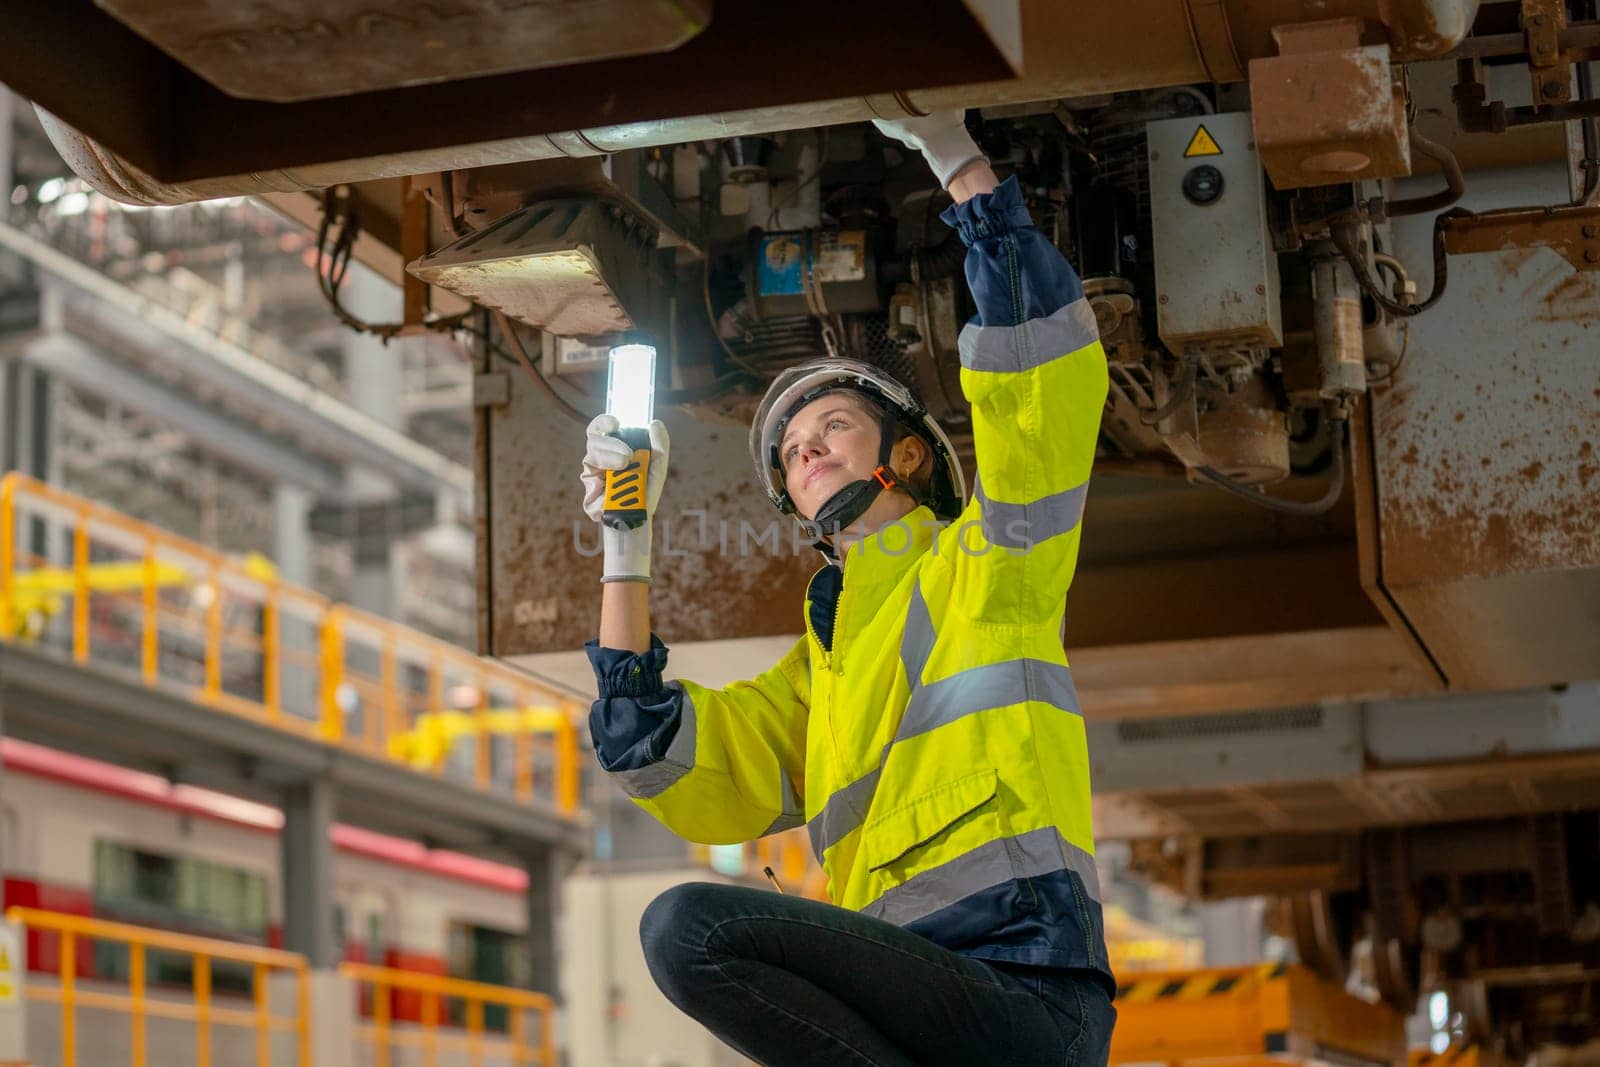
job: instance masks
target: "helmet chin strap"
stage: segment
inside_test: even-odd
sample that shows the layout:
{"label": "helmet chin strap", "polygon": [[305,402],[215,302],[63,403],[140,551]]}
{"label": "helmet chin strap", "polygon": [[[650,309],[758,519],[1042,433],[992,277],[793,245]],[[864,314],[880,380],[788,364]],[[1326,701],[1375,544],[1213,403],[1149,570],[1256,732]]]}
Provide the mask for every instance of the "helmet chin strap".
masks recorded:
{"label": "helmet chin strap", "polygon": [[[897,486],[898,482],[890,463],[898,417],[892,406],[886,410],[881,427],[881,439],[877,465],[872,477],[855,481],[838,490],[825,501],[811,521],[825,531],[831,531],[836,535],[860,519],[883,491]],[[831,558],[833,553],[823,550]]]}

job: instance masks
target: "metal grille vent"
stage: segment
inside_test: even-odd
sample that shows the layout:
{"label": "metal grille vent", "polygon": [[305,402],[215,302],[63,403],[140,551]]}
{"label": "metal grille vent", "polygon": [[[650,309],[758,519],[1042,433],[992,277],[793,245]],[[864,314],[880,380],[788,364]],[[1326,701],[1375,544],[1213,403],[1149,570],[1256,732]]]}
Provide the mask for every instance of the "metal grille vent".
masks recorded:
{"label": "metal grille vent", "polygon": [[1324,715],[1322,707],[1312,705],[1269,711],[1129,720],[1117,723],[1119,741],[1135,743],[1255,734],[1299,730],[1317,730],[1323,725]]}
{"label": "metal grille vent", "polygon": [[905,344],[888,337],[888,317],[886,313],[870,313],[852,317],[852,343],[858,348],[860,358],[884,370],[902,382],[914,388],[917,382],[915,365],[907,353]]}

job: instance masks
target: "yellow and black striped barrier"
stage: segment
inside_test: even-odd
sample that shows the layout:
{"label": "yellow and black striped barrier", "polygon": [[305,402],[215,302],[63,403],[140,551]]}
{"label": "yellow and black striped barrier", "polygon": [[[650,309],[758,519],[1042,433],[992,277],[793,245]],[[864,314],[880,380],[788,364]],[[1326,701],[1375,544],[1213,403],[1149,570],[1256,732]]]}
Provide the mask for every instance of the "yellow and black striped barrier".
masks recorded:
{"label": "yellow and black striped barrier", "polygon": [[1414,1049],[1410,1054],[1408,1067],[1503,1067],[1504,1061],[1492,1051],[1474,1042],[1465,1042],[1448,1047],[1443,1053],[1435,1053],[1427,1048]]}
{"label": "yellow and black striped barrier", "polygon": [[1191,999],[1240,993],[1251,989],[1255,983],[1281,977],[1287,972],[1288,963],[1265,964],[1253,971],[1213,970],[1198,971],[1174,977],[1166,974],[1139,977],[1119,985],[1117,996],[1118,1002],[1141,1003],[1168,998]]}
{"label": "yellow and black striped barrier", "polygon": [[[1331,1060],[1374,1067],[1416,1067],[1407,1064],[1403,1018],[1387,1006],[1368,1003],[1323,980],[1302,966],[1271,962],[1253,966],[1132,975],[1118,987],[1118,1020],[1113,1036],[1110,1064],[1177,1064],[1192,1060],[1227,1060],[1233,1067]],[[1429,1067],[1476,1067],[1464,1064]]]}

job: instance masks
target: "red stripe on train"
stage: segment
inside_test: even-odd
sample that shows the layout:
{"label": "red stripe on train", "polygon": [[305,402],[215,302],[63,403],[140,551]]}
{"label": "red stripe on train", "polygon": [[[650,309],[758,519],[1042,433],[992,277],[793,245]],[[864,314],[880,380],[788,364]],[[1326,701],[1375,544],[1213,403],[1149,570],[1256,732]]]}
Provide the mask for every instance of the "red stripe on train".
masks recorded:
{"label": "red stripe on train", "polygon": [[[0,740],[0,761],[7,769],[152,806],[273,834],[281,831],[282,815],[276,808],[199,787],[170,783],[164,778],[5,737]],[[518,868],[445,850],[431,850],[417,843],[337,823],[331,834],[335,847],[344,852],[447,878],[520,895],[529,885],[526,872]]]}

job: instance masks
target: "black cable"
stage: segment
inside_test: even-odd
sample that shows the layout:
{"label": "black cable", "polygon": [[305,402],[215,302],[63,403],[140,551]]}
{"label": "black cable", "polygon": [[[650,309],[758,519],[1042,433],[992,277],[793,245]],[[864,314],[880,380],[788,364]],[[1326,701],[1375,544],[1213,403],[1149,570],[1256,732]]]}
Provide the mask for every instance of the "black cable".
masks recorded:
{"label": "black cable", "polygon": [[500,333],[508,342],[521,366],[540,388],[558,407],[567,417],[586,427],[592,418],[578,409],[559,394],[530,357],[512,325],[503,312],[494,309],[493,314]]}
{"label": "black cable", "polygon": [[1448,148],[1421,135],[1413,128],[1408,136],[1412,147],[1417,152],[1439,163],[1446,183],[1446,189],[1424,196],[1390,201],[1385,204],[1384,211],[1389,218],[1428,213],[1450,207],[1460,200],[1465,192],[1465,180],[1458,161]]}
{"label": "black cable", "polygon": [[1352,213],[1346,213],[1333,220],[1329,230],[1333,242],[1350,266],[1360,287],[1384,310],[1397,317],[1413,317],[1433,307],[1444,295],[1448,280],[1448,260],[1444,237],[1444,226],[1447,219],[1467,216],[1471,213],[1457,208],[1435,216],[1432,242],[1434,275],[1432,290],[1425,300],[1417,304],[1401,304],[1385,293],[1372,277],[1361,249],[1358,231],[1360,219]]}
{"label": "black cable", "polygon": [[1183,357],[1174,394],[1161,407],[1150,413],[1140,413],[1141,424],[1148,426],[1154,426],[1174,414],[1192,397],[1197,378],[1199,358],[1195,352],[1189,352]]}
{"label": "black cable", "polygon": [[1343,493],[1345,478],[1344,446],[1345,442],[1344,424],[1341,420],[1335,439],[1333,455],[1333,481],[1323,496],[1314,501],[1306,502],[1287,500],[1267,494],[1243,484],[1209,466],[1195,468],[1196,472],[1221,489],[1257,505],[1288,514],[1304,516],[1321,515],[1332,509]]}
{"label": "black cable", "polygon": [[712,334],[730,361],[741,370],[754,377],[759,377],[759,371],[742,357],[736,354],[721,335],[713,308],[710,293],[711,256],[708,249],[704,257],[702,276],[702,298],[708,326]]}
{"label": "black cable", "polygon": [[[322,219],[319,224],[316,249],[316,269],[319,288],[339,322],[356,331],[374,335],[386,342],[402,333],[408,326],[404,323],[375,324],[364,321],[344,307],[339,295],[353,258],[353,248],[360,230],[359,209],[347,186],[334,186],[324,191]],[[463,328],[471,310],[452,316],[426,321],[420,325],[431,331],[450,333]],[[330,249],[329,235],[336,215],[340,221]]]}

